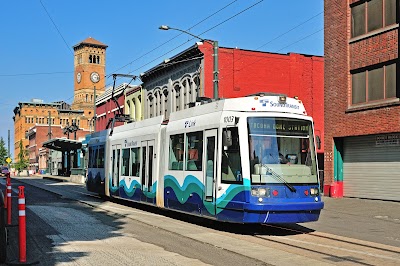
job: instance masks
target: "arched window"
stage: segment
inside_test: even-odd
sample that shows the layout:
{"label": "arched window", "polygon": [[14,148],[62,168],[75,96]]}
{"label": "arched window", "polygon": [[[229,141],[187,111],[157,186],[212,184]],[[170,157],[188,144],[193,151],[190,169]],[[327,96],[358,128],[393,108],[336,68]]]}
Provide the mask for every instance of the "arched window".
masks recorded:
{"label": "arched window", "polygon": [[175,107],[173,111],[177,111],[181,110],[180,99],[180,95],[181,89],[179,85],[180,84],[178,84],[174,86],[175,95],[173,96],[175,96],[174,103],[174,107]]}
{"label": "arched window", "polygon": [[166,88],[164,88],[162,96],[163,103],[162,106],[163,110],[162,110],[165,117],[166,118],[170,117],[169,116],[168,111],[168,89]]}
{"label": "arched window", "polygon": [[93,59],[92,61],[92,55],[89,55],[89,63],[92,63]]}
{"label": "arched window", "polygon": [[86,94],[86,102],[88,102],[88,94]]}
{"label": "arched window", "polygon": [[97,56],[97,64],[100,64],[100,56]]}
{"label": "arched window", "polygon": [[148,97],[148,108],[149,112],[148,114],[148,118],[154,117],[154,96],[151,94],[149,94]]}

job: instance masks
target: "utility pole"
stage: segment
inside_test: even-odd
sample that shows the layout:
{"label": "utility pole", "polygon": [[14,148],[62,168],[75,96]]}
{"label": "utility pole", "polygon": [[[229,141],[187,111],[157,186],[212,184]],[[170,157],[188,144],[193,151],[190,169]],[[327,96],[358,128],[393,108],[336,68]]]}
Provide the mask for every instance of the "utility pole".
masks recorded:
{"label": "utility pole", "polygon": [[96,118],[97,120],[96,113],[96,86],[94,86],[94,95],[93,100],[94,98],[93,113],[94,111],[93,116],[93,132],[96,132]]}
{"label": "utility pole", "polygon": [[214,59],[213,64],[213,73],[214,71],[213,80],[213,95],[214,99],[218,99],[219,97],[219,86],[218,65],[218,41],[214,41],[212,42],[213,46],[213,55]]}
{"label": "utility pole", "polygon": [[[51,126],[51,111],[48,111],[49,116],[48,121],[49,121],[48,125],[49,123],[48,134],[48,138],[50,141],[52,137]],[[51,149],[49,149],[49,155],[48,159],[49,165],[48,164],[49,174],[51,174],[52,170],[51,168],[52,164]]]}
{"label": "utility pole", "polygon": [[[8,130],[8,158],[12,157],[11,156],[10,149],[10,130]],[[8,167],[10,168],[10,163],[8,163]]]}

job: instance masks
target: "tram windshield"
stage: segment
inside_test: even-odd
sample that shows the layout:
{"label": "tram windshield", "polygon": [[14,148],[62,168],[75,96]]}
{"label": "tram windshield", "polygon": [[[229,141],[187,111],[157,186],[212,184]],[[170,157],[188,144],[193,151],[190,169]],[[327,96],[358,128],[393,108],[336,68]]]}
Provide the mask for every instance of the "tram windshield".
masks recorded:
{"label": "tram windshield", "polygon": [[313,127],[310,121],[288,118],[258,117],[248,117],[247,124],[249,135],[249,148],[251,180],[252,184],[260,184],[283,183],[290,188],[292,184],[313,184],[318,183],[316,157],[314,145]]}

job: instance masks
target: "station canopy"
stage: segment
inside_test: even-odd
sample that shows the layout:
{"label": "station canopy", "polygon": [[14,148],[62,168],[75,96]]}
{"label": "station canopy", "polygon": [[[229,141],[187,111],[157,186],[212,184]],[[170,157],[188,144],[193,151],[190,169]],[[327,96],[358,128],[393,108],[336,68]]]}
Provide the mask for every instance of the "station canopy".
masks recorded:
{"label": "station canopy", "polygon": [[62,152],[76,150],[81,149],[82,145],[82,144],[80,141],[63,138],[56,138],[43,142],[42,146],[46,148],[53,149],[53,150],[62,151]]}

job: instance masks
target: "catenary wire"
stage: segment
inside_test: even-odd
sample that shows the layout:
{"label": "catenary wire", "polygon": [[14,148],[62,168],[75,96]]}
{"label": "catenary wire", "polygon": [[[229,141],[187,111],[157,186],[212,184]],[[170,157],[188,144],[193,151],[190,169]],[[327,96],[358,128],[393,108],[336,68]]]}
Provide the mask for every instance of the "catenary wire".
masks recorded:
{"label": "catenary wire", "polygon": [[[127,73],[130,74],[136,72],[146,66],[163,57],[173,51],[181,47],[190,41],[191,41],[196,38],[192,38],[175,47],[167,52],[145,64]],[[261,0],[254,4],[237,13],[234,15],[212,27],[205,31],[200,34],[201,35],[225,23],[235,17],[245,12],[264,1],[265,0]],[[100,89],[103,89],[110,85],[112,83],[108,83],[110,84],[106,84],[103,88]],[[178,34],[176,37],[179,36]],[[110,77],[111,75],[107,76]],[[217,10],[216,14],[218,12]]]}
{"label": "catenary wire", "polygon": [[[153,52],[159,48],[165,45],[183,34],[185,34],[181,32],[167,41],[157,46],[148,52],[130,62],[112,72],[113,73],[114,73],[130,65],[140,59]],[[239,0],[234,0],[220,9],[210,15],[193,25],[186,30],[189,31],[202,23],[207,20],[214,16],[234,3],[238,1]],[[109,75],[108,74],[107,78],[111,76],[113,74]]]}
{"label": "catenary wire", "polygon": [[59,34],[63,40],[65,44],[66,45],[68,50],[73,54],[73,51],[72,50],[68,45],[65,39],[61,33],[57,26],[48,12],[41,0],[38,1],[41,3],[41,4],[47,15],[56,29]]}

